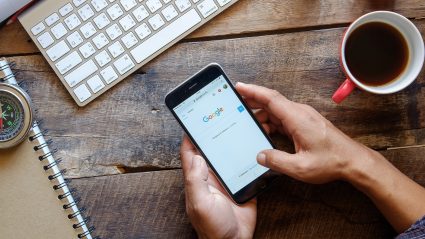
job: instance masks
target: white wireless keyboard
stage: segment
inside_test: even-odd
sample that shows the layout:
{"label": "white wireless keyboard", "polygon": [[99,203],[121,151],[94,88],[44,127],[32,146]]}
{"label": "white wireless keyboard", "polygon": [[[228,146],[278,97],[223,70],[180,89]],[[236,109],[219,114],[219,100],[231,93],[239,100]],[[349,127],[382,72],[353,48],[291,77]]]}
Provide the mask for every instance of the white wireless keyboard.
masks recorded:
{"label": "white wireless keyboard", "polygon": [[230,6],[239,0],[71,0],[46,0],[40,2],[20,16],[20,21],[62,82],[79,106],[84,106],[155,57]]}

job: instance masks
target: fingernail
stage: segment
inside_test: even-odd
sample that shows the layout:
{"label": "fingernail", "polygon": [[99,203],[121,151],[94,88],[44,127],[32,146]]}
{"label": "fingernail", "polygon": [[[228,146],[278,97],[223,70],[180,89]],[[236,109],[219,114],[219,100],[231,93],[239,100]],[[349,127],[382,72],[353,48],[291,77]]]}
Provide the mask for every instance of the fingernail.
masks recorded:
{"label": "fingernail", "polygon": [[198,156],[200,155],[195,155],[192,159],[192,166],[190,167],[195,168],[196,168],[200,166],[201,164],[202,157]]}
{"label": "fingernail", "polygon": [[267,156],[263,153],[259,153],[257,156],[257,162],[261,165],[265,165],[266,157]]}
{"label": "fingernail", "polygon": [[236,85],[243,85],[241,86],[247,85],[245,83],[241,82],[237,82]]}

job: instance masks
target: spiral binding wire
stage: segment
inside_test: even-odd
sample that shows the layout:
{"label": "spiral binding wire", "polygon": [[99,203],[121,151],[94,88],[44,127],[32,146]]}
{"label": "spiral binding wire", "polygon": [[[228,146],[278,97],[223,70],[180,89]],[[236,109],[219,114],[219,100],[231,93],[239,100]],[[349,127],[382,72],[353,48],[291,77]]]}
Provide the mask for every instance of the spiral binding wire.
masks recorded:
{"label": "spiral binding wire", "polygon": [[38,138],[47,134],[49,132],[46,128],[46,130],[44,130],[34,135],[29,137],[29,140],[32,141],[33,141]]}
{"label": "spiral binding wire", "polygon": [[[17,73],[15,71],[15,74],[13,73],[6,75],[2,77],[0,77],[0,82],[4,82],[10,79],[14,78]],[[9,65],[0,66],[0,71],[2,71],[8,68],[10,68],[12,71],[12,67],[16,66],[15,65],[14,61],[13,63],[9,63]]]}
{"label": "spiral binding wire", "polygon": [[[90,220],[90,217],[84,218],[83,213],[87,208],[81,208],[67,215],[70,220],[79,216],[83,219],[71,226],[75,229],[82,229],[84,225],[86,229],[82,231],[84,232],[77,234],[78,238],[86,238],[95,230],[95,226],[88,227],[87,224]],[[62,200],[70,198],[71,199],[73,193],[75,196],[76,190],[74,189],[69,189],[66,185],[72,180],[68,179],[63,179],[64,181],[54,185],[53,188],[55,191],[62,190],[68,188],[68,190],[58,195],[58,199]],[[0,82],[4,82],[10,79],[14,79],[20,72],[15,70],[16,62],[12,62],[8,65],[0,66],[0,72],[8,68],[15,73],[13,73],[0,77]],[[70,202],[62,205],[63,209],[68,210],[78,206],[77,204],[81,201],[80,197],[75,199],[70,201]],[[49,139],[43,143],[34,147],[34,151],[39,151],[44,152],[44,148],[48,147],[54,140]],[[46,150],[49,152],[43,154],[38,157],[38,160],[43,161],[49,157],[53,158],[53,155],[57,153],[57,148],[52,150]],[[59,158],[43,166],[44,171],[48,171],[59,164],[63,160]],[[56,180],[64,174],[67,171],[64,169],[58,172],[48,176],[48,180],[52,181]],[[34,141],[42,137],[50,131],[45,130],[37,133],[35,135],[29,136],[29,141]],[[40,120],[41,121],[34,121],[33,127],[40,127],[44,123]],[[23,88],[25,82],[21,81],[17,84]],[[101,239],[97,236],[92,239]]]}
{"label": "spiral binding wire", "polygon": [[[71,226],[75,229],[80,229],[83,231],[78,234],[78,238],[87,238],[96,228],[93,226],[88,227],[87,224],[91,219],[83,217],[83,213],[87,208],[81,208],[78,210],[74,211],[68,215],[69,220],[79,216],[83,219]],[[63,200],[68,199],[72,199],[72,194],[76,194],[76,189],[68,189],[67,184],[72,180],[68,179],[63,179],[64,181],[54,185],[53,187],[54,191],[63,190],[63,193],[58,195],[58,199]],[[20,72],[16,70],[16,63],[10,61],[8,65],[0,66],[0,71],[10,68],[13,73],[0,77],[0,82],[4,82],[10,79],[14,78],[19,75]],[[52,150],[46,150],[49,152],[40,155],[38,159],[42,162],[48,158],[52,158],[58,152],[57,148]],[[63,205],[64,210],[72,209],[75,205],[76,208],[81,199],[78,197],[74,199]],[[44,165],[43,168],[46,172],[50,170],[59,164],[63,160],[60,158],[48,163]],[[43,143],[39,144],[34,147],[34,151],[39,151],[44,152],[44,149],[52,143],[51,138]],[[34,141],[40,138],[44,138],[44,135],[48,134],[48,129],[37,133],[35,135],[29,136],[29,141]],[[54,181],[61,177],[66,171],[65,169],[51,175],[47,176],[50,181]],[[33,127],[41,127],[44,121],[40,120],[38,121],[34,121]],[[23,87],[25,84],[25,82],[21,81],[17,84]],[[83,230],[84,225],[86,225],[87,230]],[[97,236],[92,239],[101,239]],[[68,191],[64,191],[67,187]],[[35,112],[39,112],[36,109]]]}
{"label": "spiral binding wire", "polygon": [[[73,219],[81,215],[82,220],[80,220],[76,223],[72,224],[73,229],[80,229],[90,221],[90,217],[84,218],[83,213],[87,208],[83,207],[69,214],[68,215],[68,219]],[[64,200],[76,194],[76,190],[73,188],[71,188],[58,195],[58,200]],[[52,150],[47,150],[47,152],[43,154],[38,157],[39,161],[43,161],[49,157],[53,158],[53,156],[59,151],[56,149]],[[75,206],[82,200],[78,197],[68,202],[70,203],[63,204],[63,209],[66,210],[71,209]],[[59,164],[63,159],[59,158],[43,166],[44,171],[48,171]],[[71,180],[69,179],[64,179],[64,181],[54,185],[53,188],[56,191],[65,189]],[[87,227],[83,232],[78,234],[78,238],[85,238],[89,235],[95,230],[94,226]],[[45,148],[49,146],[53,141],[50,139],[34,147],[34,151],[41,151]],[[50,181],[54,181],[63,175],[66,171],[66,168],[56,173],[49,175],[48,178]],[[44,133],[48,133],[47,129],[29,137],[29,141],[33,141],[41,137],[44,137]],[[35,121],[33,127],[40,125],[40,121]],[[92,239],[101,239],[97,236]]]}

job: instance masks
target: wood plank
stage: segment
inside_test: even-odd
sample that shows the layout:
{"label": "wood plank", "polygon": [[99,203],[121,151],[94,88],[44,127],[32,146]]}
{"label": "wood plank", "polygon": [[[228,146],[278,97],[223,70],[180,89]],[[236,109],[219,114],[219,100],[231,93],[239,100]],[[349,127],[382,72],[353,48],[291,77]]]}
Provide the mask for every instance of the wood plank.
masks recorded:
{"label": "wood plank", "polygon": [[[91,216],[93,224],[97,227],[97,233],[104,238],[192,238],[194,234],[185,214],[183,181],[180,169],[163,171],[129,174],[113,176],[78,179],[73,180],[71,185],[78,189],[83,200],[81,206],[85,206],[88,210],[87,215]],[[389,238],[396,234],[368,198],[346,183],[338,182],[319,186],[305,184],[282,177],[271,189],[260,196],[258,221],[255,238],[327,238]],[[407,175],[425,186],[425,168],[424,159],[425,147],[417,148],[387,151],[383,153],[392,162]]]}
{"label": "wood plank", "polygon": [[[21,72],[19,79],[23,79],[38,111],[38,116],[45,120],[45,127],[51,130],[49,134],[54,140],[59,151],[58,156],[63,157],[66,167],[70,169],[69,176],[75,177],[116,174],[126,170],[145,171],[161,168],[175,168],[180,166],[177,155],[182,133],[179,127],[163,103],[165,94],[173,87],[210,62],[220,62],[233,81],[241,81],[263,85],[278,90],[294,101],[311,104],[346,133],[364,143],[377,149],[412,145],[425,143],[425,78],[423,72],[413,85],[400,93],[384,96],[379,96],[357,91],[341,105],[334,104],[331,100],[332,95],[344,78],[338,63],[338,45],[344,28],[235,39],[187,43],[181,44],[164,54],[118,85],[85,108],[78,108],[41,56],[24,56],[8,58],[15,61]],[[425,20],[419,20],[414,22],[425,32]],[[285,146],[288,142],[278,138],[278,145]]]}
{"label": "wood plank", "polygon": [[268,0],[264,1],[248,0],[242,0],[240,2],[205,26],[201,29],[190,36],[192,38],[220,36],[244,34],[255,34],[259,32],[267,32],[292,30],[300,28],[318,28],[322,26],[328,26],[344,24],[348,24],[362,15],[372,11],[381,10],[395,11],[410,18],[418,18],[425,17],[425,2],[418,0],[359,0],[355,1],[333,0],[300,0],[296,1],[286,0]]}
{"label": "wood plank", "polygon": [[[258,34],[259,32],[288,31],[301,28],[319,28],[322,26],[332,26],[336,25],[347,24],[365,13],[376,10],[389,10],[398,12],[410,18],[418,18],[425,17],[425,3],[420,0],[359,0],[355,1],[335,0],[300,0],[296,1],[288,0],[265,0],[261,1],[253,0],[241,0],[227,11],[194,33],[188,38],[210,38],[244,34]],[[17,23],[2,29],[3,34],[0,35],[0,55],[9,55],[33,53],[38,51],[19,23]]]}

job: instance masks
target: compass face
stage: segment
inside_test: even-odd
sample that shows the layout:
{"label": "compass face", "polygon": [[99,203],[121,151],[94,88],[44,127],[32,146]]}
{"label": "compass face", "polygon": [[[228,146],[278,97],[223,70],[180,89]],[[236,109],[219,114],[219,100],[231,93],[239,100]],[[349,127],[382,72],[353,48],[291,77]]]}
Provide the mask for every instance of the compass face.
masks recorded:
{"label": "compass face", "polygon": [[0,116],[1,114],[0,121],[0,142],[10,140],[14,138],[23,130],[25,122],[24,121],[24,111],[21,101],[13,95],[8,92],[0,91]]}

